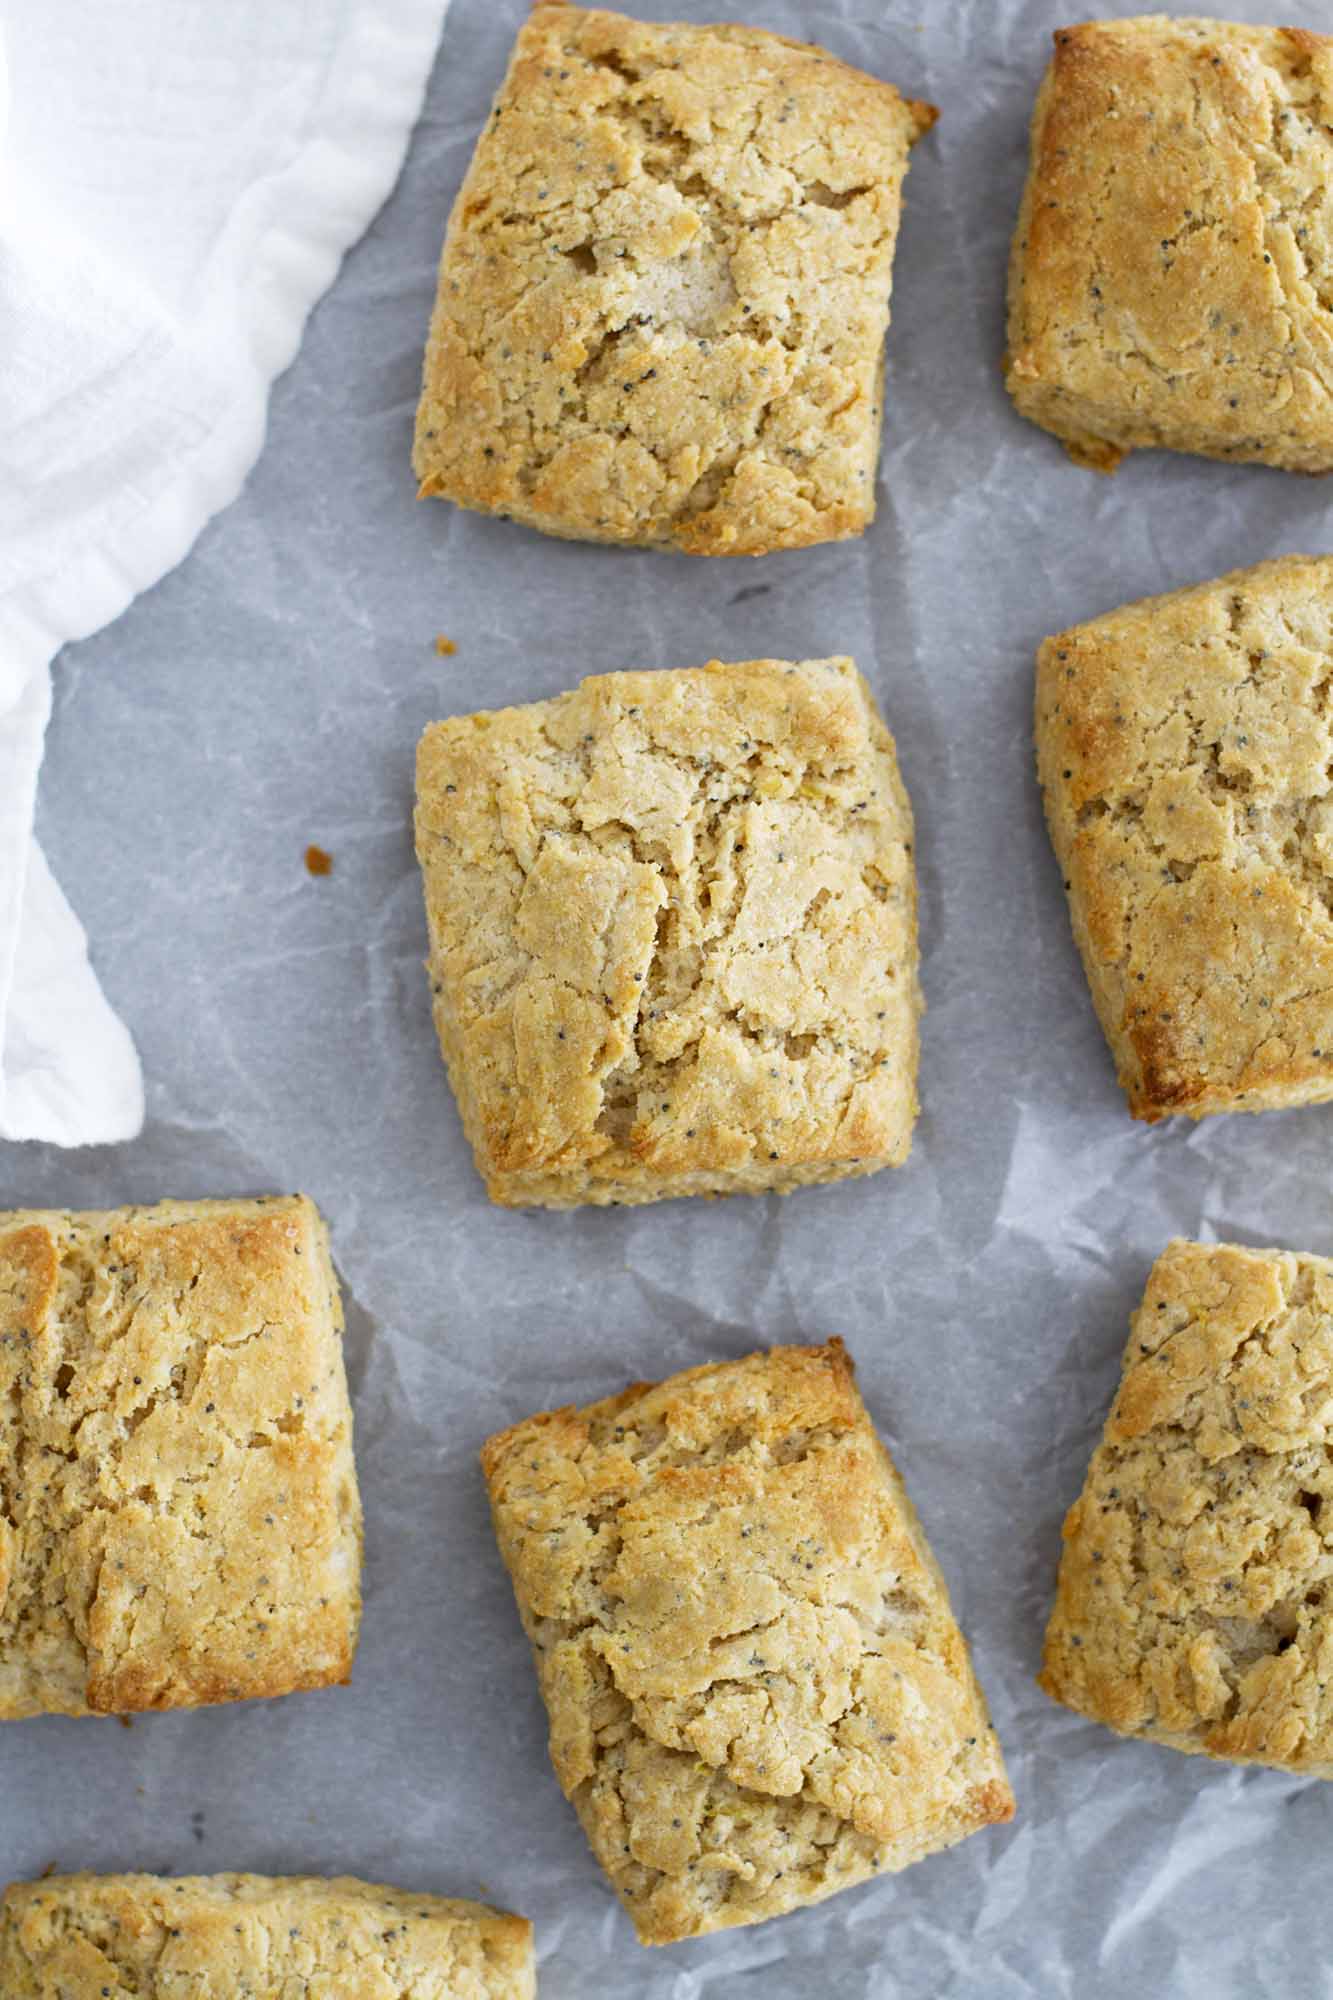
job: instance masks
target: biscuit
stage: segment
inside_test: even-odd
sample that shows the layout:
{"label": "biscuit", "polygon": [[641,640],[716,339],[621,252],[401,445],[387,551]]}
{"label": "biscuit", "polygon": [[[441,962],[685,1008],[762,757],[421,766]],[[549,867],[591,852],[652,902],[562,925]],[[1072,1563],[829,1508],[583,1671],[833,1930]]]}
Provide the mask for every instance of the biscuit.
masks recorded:
{"label": "biscuit", "polygon": [[101,1213],[21,1211],[0,1215],[0,1400],[15,1413],[0,1433],[0,1720],[47,1712],[84,1715],[193,1706],[346,1682],[359,1623],[360,1516],[341,1343],[342,1312],[322,1221],[305,1198],[172,1203]]}
{"label": "biscuit", "polygon": [[508,1205],[636,1202],[684,1194],[781,1191],[902,1162],[914,1123],[919,1005],[911,818],[890,738],[853,663],[844,659],[604,675],[546,703],[443,721],[426,730],[418,754],[417,848],[425,879],[436,1024],[464,1125],[492,1200]]}
{"label": "biscuit", "polygon": [[109,1994],[141,1996],[141,2000],[279,2000],[316,1993],[344,2000],[386,2000],[401,1995],[417,2000],[533,2000],[536,1990],[531,1926],[521,1918],[474,1903],[371,1885],[352,1879],[280,1878],[234,1875],[170,1879],[145,1875],[99,1876],[82,1874],[12,1885],[0,1902],[0,1991],[6,2000],[96,2000]]}
{"label": "biscuit", "polygon": [[1033,117],[1030,169],[1011,260],[1007,384],[1020,412],[1059,437],[1075,460],[1108,472],[1134,447],[1159,447],[1317,474],[1333,465],[1333,38],[1303,30],[1159,16],[1086,23],[1060,31]]}
{"label": "biscuit", "polygon": [[1333,1468],[1329,1445],[1333,1390],[1333,1262],[1320,1257],[1174,1241],[1158,1260],[1132,1323],[1122,1382],[1082,1493],[1066,1519],[1057,1599],[1048,1629],[1040,1684],[1054,1699],[1120,1732],[1212,1757],[1267,1764],[1320,1777],[1333,1777]]}
{"label": "biscuit", "polygon": [[914,1861],[1014,1812],[1002,1757],[938,1568],[898,1475],[874,1431],[840,1341],[817,1348],[782,1348],[630,1389],[594,1406],[539,1415],[489,1440],[482,1454],[497,1536],[534,1654],[558,1779],[644,1943],[659,1944],[768,1918]]}
{"label": "biscuit", "polygon": [[1053,843],[1065,877],[1076,935],[1098,1013],[1134,1116],[1150,1122],[1167,1115],[1278,1108],[1333,1098],[1333,805],[1328,791],[1333,745],[1333,558],[1288,557],[1118,610],[1046,641],[1038,654],[1036,716],[1038,766]]}
{"label": "biscuit", "polygon": [[655,25],[567,5],[538,5],[523,29],[449,221],[426,357],[413,460],[422,491],[567,538],[676,548],[699,555],[749,555],[858,535],[872,519],[891,275],[908,150],[936,113],[815,48],[743,26]]}

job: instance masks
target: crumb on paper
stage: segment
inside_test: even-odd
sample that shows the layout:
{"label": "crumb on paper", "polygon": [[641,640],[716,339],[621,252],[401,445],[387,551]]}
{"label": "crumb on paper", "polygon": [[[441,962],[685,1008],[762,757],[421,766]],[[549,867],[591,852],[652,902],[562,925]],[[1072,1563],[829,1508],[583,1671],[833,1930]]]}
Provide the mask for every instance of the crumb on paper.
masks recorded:
{"label": "crumb on paper", "polygon": [[458,652],[457,644],[444,634],[437,634],[434,643],[436,654],[442,657],[454,656]]}
{"label": "crumb on paper", "polygon": [[333,867],[333,858],[327,851],[318,845],[312,844],[305,851],[305,865],[310,875],[321,877],[329,875]]}

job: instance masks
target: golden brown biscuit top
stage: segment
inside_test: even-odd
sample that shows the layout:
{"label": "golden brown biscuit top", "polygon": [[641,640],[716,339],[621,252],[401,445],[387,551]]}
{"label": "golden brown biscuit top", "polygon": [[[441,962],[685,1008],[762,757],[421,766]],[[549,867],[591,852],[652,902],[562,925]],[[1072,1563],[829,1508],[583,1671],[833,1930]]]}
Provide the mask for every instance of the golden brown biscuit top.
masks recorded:
{"label": "golden brown biscuit top", "polygon": [[1333,559],[1290,557],[1119,611],[1046,641],[1038,658],[1038,755],[1052,828],[1086,940],[1090,971],[1134,1107],[1142,1115],[1232,1107],[1268,1093],[1321,1094],[1333,1073],[1333,750]]}
{"label": "golden brown biscuit top", "polygon": [[471,1105],[470,1128],[496,1169],[566,1169],[589,1161],[656,1172],[736,1166],[764,1151],[790,1159],[882,1152],[910,1114],[917,1001],[911,819],[888,736],[851,661],[762,662],[675,672],[604,675],[551,702],[433,724],[419,746],[417,835],[431,923],[437,1019]]}
{"label": "golden brown biscuit top", "polygon": [[[985,1726],[961,1638],[916,1523],[900,1499],[839,1341],[819,1349],[783,1349],[688,1373],[587,1408],[542,1415],[490,1440],[483,1455],[501,1548],[534,1643],[551,1717],[551,1751],[563,1788],[571,1795],[597,1772],[599,1723],[615,1713],[595,1692],[606,1675],[643,1735],[760,1796],[812,1801],[879,1842],[942,1812]],[[680,1817],[652,1840],[655,1866],[682,1870],[707,1842],[702,1825]],[[693,1786],[694,1821],[711,1809],[707,1787]],[[1005,1817],[1008,1793],[987,1815]]]}
{"label": "golden brown biscuit top", "polygon": [[1010,363],[1015,377],[1058,386],[1080,398],[1098,422],[1129,411],[1204,435],[1202,448],[1243,454],[1273,432],[1328,430],[1333,421],[1333,38],[1298,29],[1243,27],[1217,21],[1150,16],[1061,29],[1034,123],[1032,179],[1016,261]]}
{"label": "golden brown biscuit top", "polygon": [[5,2000],[94,2000],[109,1993],[141,1995],[143,2000],[171,2000],[188,1992],[195,2000],[283,2000],[300,1991],[336,1994],[340,2000],[531,2000],[535,1992],[530,1924],[480,1904],[385,1888],[350,1879],[270,1878],[240,1875],[187,1878],[76,1875],[11,1886],[0,1905],[0,1973]]}
{"label": "golden brown biscuit top", "polygon": [[1055,1696],[1121,1729],[1165,1737],[1211,1754],[1333,1770],[1333,1554],[1326,1543],[1333,1516],[1333,1264],[1326,1259],[1177,1241],[1159,1258],[1132,1326],[1122,1382],[1082,1496],[1069,1515],[1058,1602],[1048,1635],[1043,1683]]}
{"label": "golden brown biscuit top", "polygon": [[870,517],[879,421],[878,376],[907,147],[935,114],[818,50],[752,28],[645,24],[611,13],[547,4],[529,16],[451,219],[427,361],[415,460],[424,490],[588,538],[669,541],[702,553],[745,553],[858,531]]}
{"label": "golden brown biscuit top", "polygon": [[110,1712],[272,1693],[346,1677],[356,1621],[359,1520],[339,1330],[342,1320],[322,1226],[311,1204],[296,1197],[265,1202],[165,1203],[155,1208],[80,1215],[31,1211],[0,1217],[0,1396],[7,1396],[17,1419],[0,1433],[0,1494],[8,1524],[0,1543],[0,1714],[52,1707]]}

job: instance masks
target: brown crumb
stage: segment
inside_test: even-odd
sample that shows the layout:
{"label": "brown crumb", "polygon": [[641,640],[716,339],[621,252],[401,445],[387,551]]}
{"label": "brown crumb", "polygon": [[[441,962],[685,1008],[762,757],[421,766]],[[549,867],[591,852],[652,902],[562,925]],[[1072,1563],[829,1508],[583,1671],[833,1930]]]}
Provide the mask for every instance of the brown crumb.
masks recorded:
{"label": "brown crumb", "polygon": [[434,641],[436,653],[443,657],[452,656],[456,654],[458,650],[456,643],[445,635],[439,634]]}
{"label": "brown crumb", "polygon": [[305,865],[312,876],[328,876],[333,870],[333,857],[320,846],[312,844],[305,851]]}

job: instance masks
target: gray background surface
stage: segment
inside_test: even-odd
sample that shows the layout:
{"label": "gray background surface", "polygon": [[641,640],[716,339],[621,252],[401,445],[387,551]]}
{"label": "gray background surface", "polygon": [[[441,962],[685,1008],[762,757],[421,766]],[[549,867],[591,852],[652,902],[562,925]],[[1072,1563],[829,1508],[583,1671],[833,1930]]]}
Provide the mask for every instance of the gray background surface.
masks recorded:
{"label": "gray background surface", "polygon": [[[942,107],[940,127],[915,151],[898,260],[879,520],[863,541],[737,565],[573,546],[415,501],[406,456],[443,220],[521,15],[523,0],[454,0],[427,105],[400,187],[314,316],[298,361],[274,393],[268,447],[245,492],[171,578],[61,663],[38,831],[94,941],[96,964],[138,1038],[150,1083],[148,1130],[136,1145],[79,1154],[0,1146],[0,1202],[76,1205],[304,1187],[328,1216],[346,1292],[368,1559],[364,1637],[352,1690],[134,1723],[31,1721],[0,1736],[0,1881],[48,1867],[337,1871],[508,1902],[538,1922],[544,2000],[577,1996],[1054,1996],[1333,1993],[1326,1790],[1123,1743],[1055,1709],[1032,1686],[1064,1509],[1077,1490],[1150,1260],[1173,1231],[1330,1251],[1333,1110],[1144,1130],[1128,1121],[1090,1010],[1031,774],[1031,653],[1042,635],[1120,602],[1280,552],[1329,548],[1327,486],[1260,470],[1144,455],[1101,481],[1012,414],[999,381],[1004,273],[1034,88],[1062,9],[1043,0],[755,5],[764,24],[804,34]],[[859,658],[895,731],[918,818],[927,1013],[918,1140],[904,1171],[792,1197],[553,1216],[489,1208],[464,1146],[429,1024],[421,901],[408,828],[414,741],[435,715],[550,695],[589,671],[837,650]],[[1019,1818],[907,1873],[750,1932],[652,1954],[637,1948],[547,1767],[543,1717],[488,1522],[475,1452],[489,1430],[552,1403],[610,1392],[628,1379],[836,1330],[850,1342],[870,1405],[917,1498],[991,1697],[1019,1798]],[[673,0],[645,16],[731,14],[715,0]],[[326,881],[301,865],[310,840],[336,857]]]}

